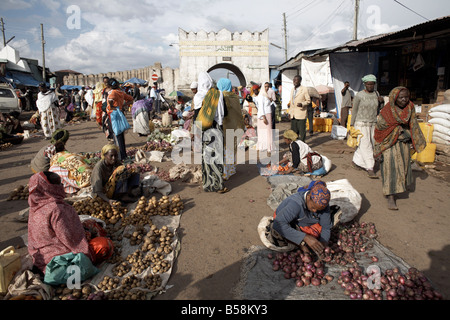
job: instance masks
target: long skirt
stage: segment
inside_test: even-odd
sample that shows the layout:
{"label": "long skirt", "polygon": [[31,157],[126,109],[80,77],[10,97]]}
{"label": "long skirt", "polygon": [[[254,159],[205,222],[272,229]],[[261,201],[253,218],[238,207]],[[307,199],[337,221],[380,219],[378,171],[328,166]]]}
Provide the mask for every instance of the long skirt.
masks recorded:
{"label": "long skirt", "polygon": [[224,152],[223,133],[219,125],[215,121],[213,127],[203,132],[202,147],[202,178],[203,190],[207,192],[216,192],[224,188],[224,182],[223,178],[224,168],[223,162],[224,156]]}
{"label": "long skirt", "polygon": [[273,141],[272,120],[272,115],[270,114],[266,114],[266,118],[268,122],[267,126],[264,122],[264,120],[258,119],[257,134],[258,138],[257,145],[257,150],[262,151],[272,152],[273,148]]}
{"label": "long skirt", "polygon": [[382,160],[380,168],[382,181],[382,189],[384,195],[389,195],[401,193],[406,191],[408,186],[413,182],[410,158],[410,144],[408,143],[398,141],[393,146],[382,153]]}
{"label": "long skirt", "polygon": [[362,133],[362,136],[359,144],[355,151],[353,158],[353,162],[357,165],[367,170],[373,170],[375,162],[373,155],[374,137],[375,123],[367,123],[355,122],[354,128],[358,130]]}
{"label": "long skirt", "polygon": [[50,107],[45,111],[40,113],[40,117],[41,125],[44,134],[46,138],[51,138],[53,133],[57,130],[61,128],[60,115],[60,111],[58,107],[54,106],[51,107]]}
{"label": "long skirt", "polygon": [[149,135],[150,134],[149,119],[148,112],[144,111],[136,115],[136,118],[133,119],[133,132],[136,133],[145,135]]}

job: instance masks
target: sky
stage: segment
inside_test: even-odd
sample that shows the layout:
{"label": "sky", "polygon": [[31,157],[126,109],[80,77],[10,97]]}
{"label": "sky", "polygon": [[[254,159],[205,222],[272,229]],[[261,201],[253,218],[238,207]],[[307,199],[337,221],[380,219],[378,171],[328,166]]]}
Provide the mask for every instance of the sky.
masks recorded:
{"label": "sky", "polygon": [[[335,46],[352,40],[353,32],[355,0],[261,0],[257,1],[235,0],[222,1],[214,0],[144,0],[126,1],[104,0],[27,0],[1,0],[0,15],[4,22],[6,41],[14,37],[8,44],[21,52],[20,57],[42,60],[41,24],[43,24],[45,44],[45,64],[52,71],[70,69],[86,74],[93,74],[128,70],[150,66],[159,61],[163,67],[179,68],[178,30],[217,32],[224,28],[234,32],[261,32],[269,28],[269,42],[284,48],[283,12],[286,17],[288,59],[305,50]],[[382,33],[396,31],[450,14],[450,0],[360,0],[358,20],[358,39]],[[284,62],[285,50],[269,45],[269,63],[274,66]]]}

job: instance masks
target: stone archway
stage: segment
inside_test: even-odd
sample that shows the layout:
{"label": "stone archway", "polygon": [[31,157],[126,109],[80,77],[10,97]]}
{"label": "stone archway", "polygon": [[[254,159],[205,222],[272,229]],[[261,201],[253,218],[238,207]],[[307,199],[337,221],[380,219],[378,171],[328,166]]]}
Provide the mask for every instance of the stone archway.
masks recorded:
{"label": "stone archway", "polygon": [[218,32],[208,32],[201,30],[198,32],[188,32],[179,28],[179,51],[180,61],[178,82],[177,84],[178,90],[188,90],[191,83],[197,80],[200,72],[209,72],[221,68],[229,70],[237,76],[241,85],[246,86],[252,81],[258,83],[263,83],[270,80],[269,69],[269,40],[268,29],[261,32],[233,32],[223,29]]}
{"label": "stone archway", "polygon": [[209,69],[207,71],[208,73],[217,69],[226,69],[234,73],[235,75],[238,79],[241,86],[245,87],[247,84],[245,77],[241,70],[236,66],[232,64],[226,63],[220,63],[218,64],[213,66]]}

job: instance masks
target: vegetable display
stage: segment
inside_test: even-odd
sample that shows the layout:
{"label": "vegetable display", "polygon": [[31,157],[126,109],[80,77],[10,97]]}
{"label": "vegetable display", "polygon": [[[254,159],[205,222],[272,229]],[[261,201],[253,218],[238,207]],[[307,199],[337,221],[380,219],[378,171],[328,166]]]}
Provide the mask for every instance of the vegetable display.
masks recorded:
{"label": "vegetable display", "polygon": [[[112,275],[103,277],[96,286],[92,286],[89,294],[81,294],[76,291],[61,287],[58,292],[56,299],[69,300],[148,300],[148,295],[161,289],[162,281],[161,274],[171,271],[172,264],[168,257],[173,251],[175,237],[174,230],[164,224],[158,228],[152,221],[152,216],[175,216],[181,214],[184,206],[180,196],[175,194],[173,197],[163,196],[158,200],[155,196],[149,199],[141,197],[134,208],[129,210],[117,202],[110,204],[99,198],[80,200],[73,205],[78,214],[88,215],[106,221],[106,230],[108,235],[114,243],[114,253],[106,262],[114,266],[110,270]],[[123,246],[127,247],[127,255],[122,255]]]}
{"label": "vegetable display", "polygon": [[[326,285],[334,280],[344,291],[343,293],[351,299],[368,300],[441,300],[443,296],[433,288],[429,280],[415,268],[411,268],[403,275],[398,267],[393,267],[382,272],[376,263],[380,261],[379,257],[366,252],[374,247],[373,240],[379,237],[374,223],[363,222],[352,222],[345,224],[337,224],[332,228],[329,244],[320,256],[297,249],[290,252],[268,254],[268,259],[272,261],[272,271],[282,271],[285,279],[294,279],[297,287]],[[358,261],[362,257],[372,262],[373,269],[367,268],[366,274]],[[327,265],[342,269],[338,277],[328,274],[329,267]]]}
{"label": "vegetable display", "polygon": [[29,195],[28,185],[20,185],[12,191],[7,199],[7,201],[16,200],[27,200]]}

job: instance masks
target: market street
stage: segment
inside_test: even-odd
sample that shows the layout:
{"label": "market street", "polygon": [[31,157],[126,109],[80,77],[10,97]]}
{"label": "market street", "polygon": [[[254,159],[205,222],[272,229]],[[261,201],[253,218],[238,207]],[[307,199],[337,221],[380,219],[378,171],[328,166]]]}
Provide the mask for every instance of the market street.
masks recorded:
{"label": "market street", "polygon": [[[200,184],[189,184],[179,181],[172,182],[172,195],[179,194],[185,205],[178,231],[180,242],[180,251],[173,268],[168,284],[171,288],[154,299],[170,300],[175,299],[233,299],[233,290],[239,279],[242,259],[250,247],[262,245],[256,230],[258,223],[263,216],[271,216],[273,212],[266,203],[271,191],[265,177],[259,175],[256,165],[245,164],[237,166],[237,173],[225,184],[231,191],[225,194],[203,192]],[[450,221],[447,214],[450,203],[450,189],[448,169],[440,179],[422,170],[414,170],[415,191],[398,198],[399,211],[389,211],[381,191],[381,179],[375,180],[369,179],[366,174],[351,167],[353,149],[347,146],[345,141],[330,139],[330,133],[318,133],[307,139],[307,143],[316,151],[327,156],[332,162],[332,169],[322,180],[329,181],[346,178],[362,196],[362,206],[358,217],[360,221],[374,222],[379,234],[378,241],[410,265],[424,272],[445,298],[450,297],[450,279],[447,271],[450,266]],[[25,209],[28,205],[26,200],[6,201],[10,192],[20,185],[26,185],[32,174],[29,164],[36,152],[47,143],[42,137],[29,138],[21,144],[0,152],[0,227],[0,248],[13,244],[21,254],[26,254],[27,250],[21,237],[27,233],[27,223],[15,221],[20,210]],[[66,148],[72,152],[98,152],[107,141],[95,122],[89,121],[64,127],[71,133]],[[129,130],[125,139],[127,148],[143,146],[147,137],[140,137]],[[152,165],[167,170],[172,166],[172,162],[152,163]],[[277,123],[280,132],[289,128],[289,122]],[[279,144],[283,151],[288,147],[283,144]],[[21,117],[28,117],[26,112]]]}

